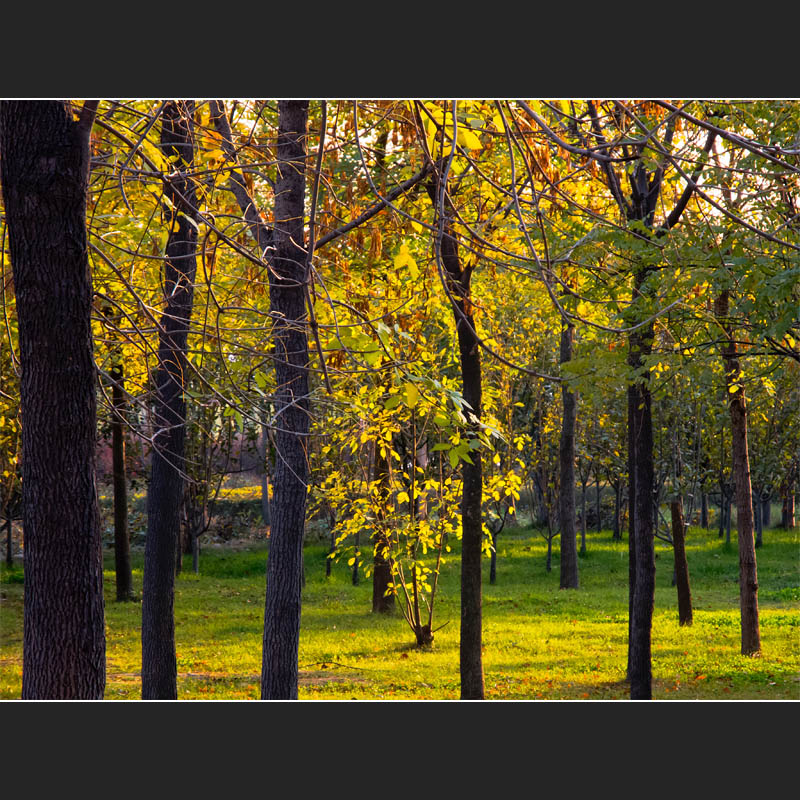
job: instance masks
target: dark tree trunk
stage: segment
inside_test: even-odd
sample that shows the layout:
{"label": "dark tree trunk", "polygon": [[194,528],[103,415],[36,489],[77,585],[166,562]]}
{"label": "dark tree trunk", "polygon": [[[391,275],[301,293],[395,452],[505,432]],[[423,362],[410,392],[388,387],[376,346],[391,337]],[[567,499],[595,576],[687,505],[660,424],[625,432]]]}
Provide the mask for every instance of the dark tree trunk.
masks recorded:
{"label": "dark tree trunk", "polygon": [[581,540],[580,555],[586,555],[586,534],[587,530],[586,515],[586,504],[587,486],[586,482],[582,482],[581,505]]}
{"label": "dark tree trunk", "polygon": [[111,421],[112,435],[113,484],[114,498],[114,534],[115,552],[116,598],[118,602],[127,602],[134,598],[133,590],[128,523],[127,478],[125,460],[125,423],[124,370],[121,360],[117,359],[110,372],[112,383],[112,398],[113,412]]}
{"label": "dark tree trunk", "polygon": [[395,596],[391,593],[387,594],[392,578],[392,566],[383,508],[388,492],[388,462],[386,456],[380,453],[380,444],[376,442],[374,465],[375,476],[374,480],[379,484],[379,494],[378,501],[381,505],[378,514],[378,524],[373,537],[374,554],[373,559],[373,584],[372,611],[376,613],[391,613],[395,606]]}
{"label": "dark tree trunk", "polygon": [[675,570],[675,583],[677,587],[679,618],[679,625],[691,625],[693,620],[688,564],[685,549],[685,527],[681,500],[674,500],[671,504],[672,530]]}
{"label": "dark tree trunk", "polygon": [[495,586],[496,580],[497,547],[499,532],[492,532],[492,549],[490,559],[490,584]]}
{"label": "dark tree trunk", "polygon": [[169,231],[164,262],[164,310],[161,318],[153,415],[155,430],[150,482],[147,497],[147,529],[142,602],[142,699],[177,699],[177,685],[174,628],[174,583],[182,501],[186,424],[187,339],[192,308],[196,263],[197,229],[192,221],[197,194],[186,174],[193,166],[193,104],[189,102],[168,102],[162,112],[161,148],[166,158],[173,160],[176,171],[164,179],[164,192],[171,205],[164,210]]}
{"label": "dark tree trunk", "polygon": [[310,410],[305,296],[307,256],[304,239],[306,135],[309,101],[279,101],[279,126],[276,152],[278,167],[274,207],[274,255],[269,277],[276,381],[275,403],[276,419],[275,445],[277,453],[273,482],[274,492],[271,513],[271,541],[267,568],[261,685],[261,699],[296,699],[298,688],[298,654],[301,606],[302,557],[309,468],[307,449]]}
{"label": "dark tree trunk", "polygon": [[755,548],[761,548],[763,541],[763,520],[760,496],[760,491],[756,490],[751,496],[751,502],[753,506],[754,519],[755,523]]}
{"label": "dark tree trunk", "polygon": [[[462,462],[463,493],[461,506],[462,522],[460,665],[461,685],[461,699],[484,699],[484,680],[482,662],[482,590],[481,582],[482,535],[482,462],[480,449],[469,450],[470,461]],[[462,266],[457,243],[448,219],[441,244],[441,257],[454,303],[453,309],[459,346],[463,397],[467,404],[468,422],[464,432],[469,439],[477,438],[482,405],[482,391],[480,353],[470,301],[471,269]]]}
{"label": "dark tree trunk", "polygon": [[701,491],[701,527],[706,530],[709,528],[709,514],[708,493],[705,491]]}
{"label": "dark tree trunk", "polygon": [[6,514],[7,514],[5,522],[6,534],[6,564],[9,568],[13,567],[12,538],[12,518],[10,510],[6,510]]}
{"label": "dark tree trunk", "polygon": [[[653,491],[654,477],[651,397],[648,371],[643,367],[644,359],[651,352],[654,332],[652,323],[631,333],[629,339],[629,367],[641,374],[632,385],[629,394],[629,442],[632,465],[631,469],[633,533],[631,540],[630,570],[633,587],[630,599],[629,677],[631,685],[631,699],[652,699],[651,632],[655,583],[655,563],[653,527],[654,495]],[[644,277],[639,272],[636,276],[636,289],[640,289]]]}
{"label": "dark tree trunk", "polygon": [[732,336],[728,319],[729,309],[729,292],[724,289],[716,303],[716,315],[722,323],[727,339],[723,348],[723,356],[731,422],[732,464],[732,474],[736,492],[741,620],[741,651],[744,656],[760,652],[760,633],[757,590],[758,586],[755,547],[753,533],[754,521],[748,448],[746,400],[743,386],[738,382],[741,378],[736,344]]}
{"label": "dark tree trunk", "polygon": [[771,516],[772,494],[766,494],[761,497],[762,523],[762,528],[768,528],[771,524]]}
{"label": "dark tree trunk", "polygon": [[620,480],[616,480],[614,484],[615,497],[614,516],[613,540],[621,540],[621,492],[622,488]]}
{"label": "dark tree trunk", "polygon": [[[562,396],[563,412],[559,451],[560,471],[559,508],[561,533],[560,538],[560,588],[578,588],[579,582],[575,524],[575,446],[576,396],[569,388],[566,382],[562,382]],[[569,362],[572,357],[574,326],[568,325],[562,330],[560,346],[560,361],[562,365]]]}
{"label": "dark tree trunk", "polygon": [[74,121],[69,107],[58,101],[0,102],[0,139],[2,187],[17,304],[21,366],[22,466],[23,523],[25,534],[25,574],[22,699],[102,699],[105,685],[105,643],[100,520],[95,483],[96,378],[90,323],[92,292],[87,250],[86,216],[89,158],[89,134],[96,104],[86,103],[79,123]]}
{"label": "dark tree trunk", "polygon": [[601,479],[599,473],[596,477],[596,529],[599,533],[602,529],[602,516],[601,493]]}
{"label": "dark tree trunk", "polygon": [[354,558],[351,575],[351,581],[353,586],[359,585],[360,581],[359,571],[360,553],[360,530],[357,530],[354,538]]}

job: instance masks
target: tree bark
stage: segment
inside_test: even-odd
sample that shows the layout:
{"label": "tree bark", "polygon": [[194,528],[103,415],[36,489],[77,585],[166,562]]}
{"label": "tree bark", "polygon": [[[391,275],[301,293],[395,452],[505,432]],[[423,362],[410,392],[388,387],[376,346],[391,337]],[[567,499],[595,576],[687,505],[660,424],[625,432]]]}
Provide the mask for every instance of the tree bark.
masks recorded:
{"label": "tree bark", "polygon": [[[480,449],[469,450],[470,461],[462,462],[463,486],[461,508],[462,524],[460,657],[461,699],[484,699],[484,680],[482,662],[482,493],[482,462]],[[470,300],[471,269],[462,267],[457,241],[447,220],[441,244],[441,255],[454,305],[453,309],[459,347],[463,397],[467,404],[465,434],[470,439],[477,438],[482,405],[482,392],[480,352]]]}
{"label": "tree bark", "polygon": [[675,569],[675,582],[677,587],[679,618],[679,625],[691,625],[693,620],[688,564],[685,549],[685,527],[681,500],[674,500],[671,504],[672,533]]}
{"label": "tree bark", "polygon": [[[561,532],[560,541],[560,588],[579,588],[579,581],[575,523],[575,446],[576,396],[569,388],[566,382],[562,382],[562,399],[563,411],[559,453],[560,467],[559,507]],[[561,333],[560,352],[560,361],[562,365],[569,362],[572,357],[574,326],[566,325]]]}
{"label": "tree bark", "polygon": [[716,302],[715,314],[722,325],[726,340],[723,347],[723,360],[731,421],[732,473],[736,493],[741,621],[741,651],[744,656],[760,652],[760,633],[757,590],[758,586],[754,536],[754,521],[748,447],[746,399],[742,384],[736,344],[731,332],[729,317],[729,291],[724,289]]}
{"label": "tree bark", "polygon": [[86,218],[89,158],[89,134],[96,104],[87,102],[77,123],[67,105],[56,101],[0,102],[0,171],[18,313],[21,379],[23,525],[25,533],[25,573],[22,699],[102,699],[105,685],[105,643],[100,520],[95,483],[96,379],[90,323],[92,292],[87,249]]}
{"label": "tree bark", "polygon": [[309,388],[305,293],[306,277],[306,253],[304,239],[304,218],[306,135],[309,101],[296,101],[279,101],[279,125],[277,147],[278,175],[275,190],[274,258],[269,277],[276,381],[275,404],[276,415],[274,491],[271,513],[271,541],[267,568],[261,685],[261,699],[297,699],[298,654],[301,606],[302,557],[308,480],[307,436],[309,429]]}
{"label": "tree bark", "polygon": [[113,410],[111,422],[112,434],[113,485],[114,499],[114,532],[115,554],[116,598],[119,603],[134,600],[128,524],[127,478],[125,460],[125,425],[124,370],[120,356],[116,356],[110,372]]}
{"label": "tree bark", "polygon": [[161,148],[165,156],[174,160],[176,172],[163,178],[165,195],[172,205],[164,210],[169,226],[164,265],[164,310],[161,317],[153,417],[156,429],[147,499],[147,532],[145,550],[142,620],[142,699],[177,699],[177,684],[174,627],[174,581],[182,499],[186,425],[187,338],[192,308],[196,263],[197,229],[192,221],[197,194],[186,174],[193,167],[193,104],[187,100],[165,104],[162,114]]}
{"label": "tree bark", "polygon": [[[395,606],[395,598],[393,594],[386,595],[392,578],[392,568],[388,537],[385,528],[385,514],[381,505],[377,515],[379,523],[373,536],[374,553],[373,558],[373,584],[372,611],[376,613],[391,613]],[[383,504],[388,493],[388,461],[385,455],[380,454],[380,444],[376,443],[375,448],[374,470],[375,478],[380,488],[378,502]]]}
{"label": "tree bark", "polygon": [[[629,391],[629,438],[631,469],[633,535],[630,539],[630,570],[633,586],[630,595],[629,677],[631,685],[631,699],[652,699],[651,632],[655,583],[655,564],[653,522],[654,503],[653,498],[654,471],[651,402],[648,371],[643,366],[645,357],[651,353],[654,332],[652,323],[631,333],[628,365],[639,374]],[[639,272],[636,277],[637,290],[641,285],[643,276]]]}

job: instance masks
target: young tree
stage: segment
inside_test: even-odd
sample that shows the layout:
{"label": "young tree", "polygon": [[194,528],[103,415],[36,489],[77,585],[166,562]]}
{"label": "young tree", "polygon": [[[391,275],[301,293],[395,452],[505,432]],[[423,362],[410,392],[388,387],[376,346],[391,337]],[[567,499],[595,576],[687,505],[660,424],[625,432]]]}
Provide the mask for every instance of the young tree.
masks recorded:
{"label": "young tree", "polygon": [[86,210],[89,167],[89,139],[97,102],[85,101],[77,122],[68,104],[55,101],[5,101],[0,104],[0,149],[2,153],[2,187],[18,311],[21,379],[23,523],[25,532],[25,577],[22,699],[102,699],[105,685],[105,642],[100,523],[95,478],[96,377],[90,323],[92,288],[87,255]]}

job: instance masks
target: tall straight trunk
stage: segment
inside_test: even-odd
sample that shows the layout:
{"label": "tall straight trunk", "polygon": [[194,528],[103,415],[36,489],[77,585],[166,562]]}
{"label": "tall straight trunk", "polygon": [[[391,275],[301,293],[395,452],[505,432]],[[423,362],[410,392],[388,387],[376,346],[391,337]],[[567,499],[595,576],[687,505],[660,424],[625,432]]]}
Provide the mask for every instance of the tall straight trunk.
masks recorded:
{"label": "tall straight trunk", "polygon": [[276,152],[278,167],[274,207],[274,255],[269,277],[276,382],[275,401],[275,443],[277,454],[273,480],[274,492],[271,513],[271,540],[267,567],[261,684],[261,699],[297,699],[298,651],[300,626],[303,541],[309,470],[307,447],[309,424],[309,387],[305,292],[307,256],[304,239],[304,219],[306,136],[309,101],[279,101],[279,126]]}
{"label": "tall straight trunk", "polygon": [[105,685],[105,642],[100,521],[95,480],[96,380],[91,331],[92,287],[88,261],[86,223],[90,131],[96,104],[87,102],[77,123],[67,105],[56,101],[0,102],[0,173],[17,304],[21,368],[22,464],[22,495],[25,542],[25,573],[22,699],[102,699]]}
{"label": "tall straight trunk", "polygon": [[682,504],[681,500],[672,500],[671,505],[672,537],[673,541],[675,572],[675,582],[677,587],[679,618],[679,625],[691,625],[693,620],[688,564],[685,549],[685,527]]}
{"label": "tall straight trunk", "polygon": [[[462,478],[463,482],[461,507],[462,525],[460,664],[461,699],[484,699],[484,680],[482,662],[482,485],[482,462],[480,449],[469,450],[470,461],[462,461]],[[454,305],[453,309],[459,347],[463,397],[467,404],[466,436],[471,439],[478,437],[482,405],[482,390],[480,352],[470,300],[471,269],[462,267],[457,241],[447,220],[441,244],[441,255]]]}
{"label": "tall straight trunk", "polygon": [[772,494],[765,494],[761,498],[762,524],[763,528],[768,528],[771,524],[771,516]]}
{"label": "tall straight trunk", "polygon": [[[629,574],[632,585],[629,596],[630,619],[628,673],[631,686],[631,699],[652,699],[651,632],[655,583],[655,563],[653,521],[653,493],[654,477],[651,397],[648,372],[643,368],[644,358],[651,353],[654,332],[652,323],[630,333],[628,363],[632,370],[641,373],[629,389],[629,460],[631,495],[631,514],[633,535],[629,537]],[[636,291],[640,289],[644,277],[640,271],[636,276]]]}
{"label": "tall straight trunk", "polygon": [[709,526],[709,513],[708,494],[704,489],[701,493],[701,527],[707,530]]}
{"label": "tall straight trunk", "polygon": [[128,523],[127,478],[125,460],[125,424],[124,369],[120,357],[117,357],[110,371],[112,382],[112,402],[113,410],[111,422],[112,434],[113,487],[114,499],[114,536],[116,587],[116,598],[119,603],[133,600],[132,567],[131,567]]}
{"label": "tall straight trunk", "polygon": [[[392,577],[392,567],[389,548],[389,542],[384,523],[385,516],[382,505],[378,512],[378,524],[373,537],[373,584],[372,611],[376,613],[391,613],[395,606],[395,598],[393,594],[387,594]],[[388,493],[389,464],[386,456],[381,454],[380,445],[376,442],[374,465],[374,479],[380,487],[378,502],[383,504]]]}
{"label": "tall straight trunk", "polygon": [[6,531],[6,554],[5,558],[7,567],[11,568],[13,565],[12,540],[12,517],[10,509],[6,509],[6,519],[4,524]]}
{"label": "tall straight trunk", "polygon": [[741,651],[745,656],[760,652],[760,633],[757,590],[758,586],[754,536],[754,521],[748,445],[746,399],[742,384],[736,343],[732,335],[729,319],[729,291],[724,289],[716,302],[715,313],[722,325],[726,340],[723,347],[723,359],[731,425],[732,461],[732,476],[736,487],[737,525],[739,556],[739,574],[741,621]]}
{"label": "tall straight trunk", "polygon": [[761,548],[763,541],[763,519],[760,496],[760,490],[756,490],[751,496],[751,502],[753,506],[753,510],[755,525],[755,548]]}
{"label": "tall straight trunk", "polygon": [[599,533],[602,529],[602,517],[601,494],[601,478],[599,472],[596,476],[596,492],[595,496],[596,514],[596,529]]}
{"label": "tall straight trunk", "polygon": [[614,483],[615,500],[614,511],[614,525],[612,538],[615,540],[621,540],[621,491],[622,489],[621,482],[618,478]]}
{"label": "tall straight trunk", "polygon": [[197,229],[192,221],[197,194],[186,174],[193,166],[193,102],[172,100],[165,105],[162,115],[161,150],[175,164],[175,172],[164,178],[164,193],[169,202],[164,211],[169,228],[164,265],[164,310],[161,318],[153,415],[155,433],[147,500],[147,528],[142,602],[142,699],[177,699],[177,685],[174,628],[174,582],[182,500],[186,426],[187,339],[192,308],[196,263]]}
{"label": "tall straight trunk", "polygon": [[582,482],[581,503],[581,540],[580,555],[586,555],[586,534],[587,530],[586,513],[586,504],[587,486],[586,481]]}
{"label": "tall straight trunk", "polygon": [[[559,451],[560,473],[559,506],[561,534],[560,539],[561,560],[560,569],[560,588],[578,588],[579,582],[575,524],[575,435],[576,413],[576,396],[569,388],[566,382],[562,382],[562,398],[563,412]],[[560,361],[562,365],[569,362],[572,357],[574,330],[574,325],[566,325],[562,331],[560,346]]]}

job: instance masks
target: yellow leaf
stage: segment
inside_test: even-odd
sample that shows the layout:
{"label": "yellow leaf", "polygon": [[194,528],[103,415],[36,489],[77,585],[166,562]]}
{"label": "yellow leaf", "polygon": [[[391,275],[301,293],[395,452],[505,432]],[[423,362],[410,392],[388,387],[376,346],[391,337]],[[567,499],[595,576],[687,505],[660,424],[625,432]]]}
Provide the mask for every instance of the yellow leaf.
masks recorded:
{"label": "yellow leaf", "polygon": [[405,383],[406,405],[410,408],[414,408],[418,402],[419,396],[419,392],[416,386],[412,383]]}

